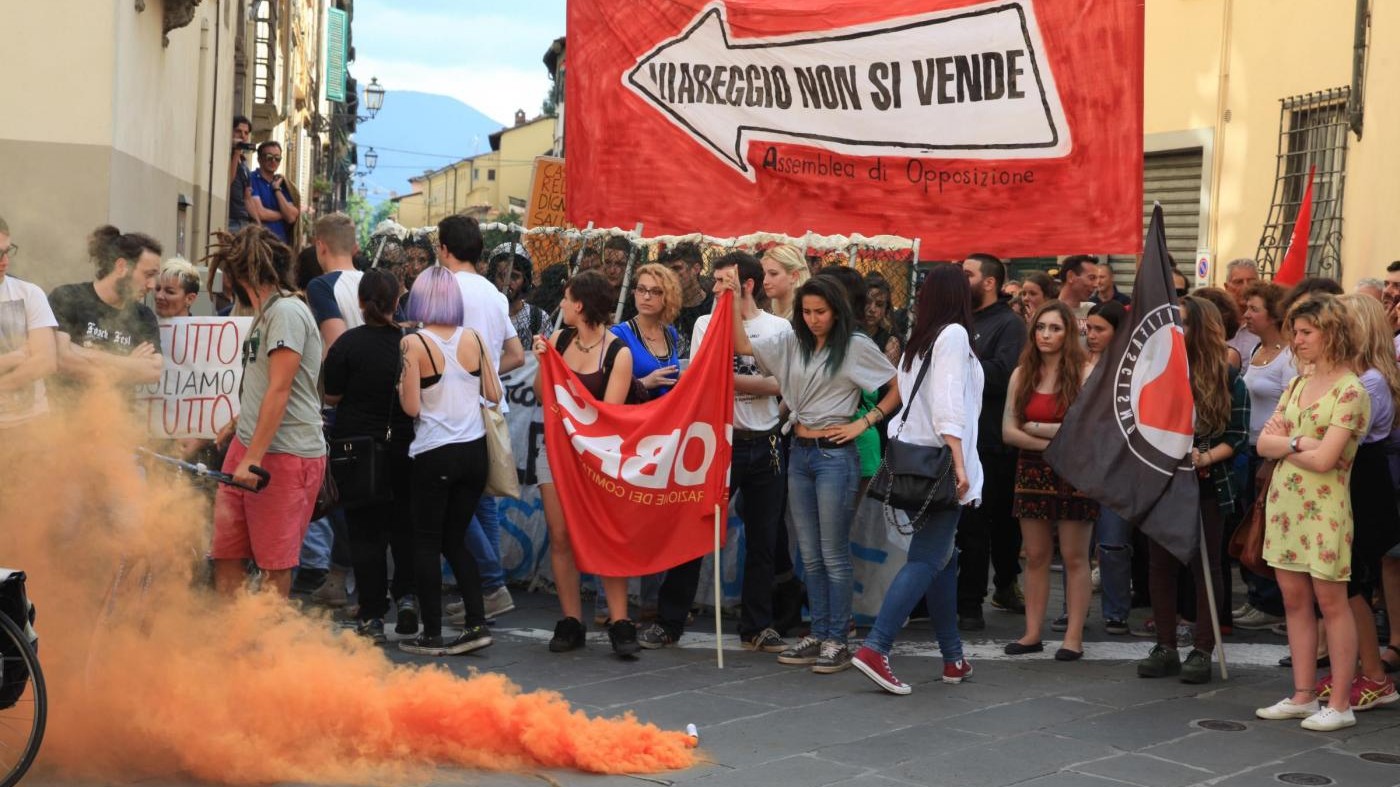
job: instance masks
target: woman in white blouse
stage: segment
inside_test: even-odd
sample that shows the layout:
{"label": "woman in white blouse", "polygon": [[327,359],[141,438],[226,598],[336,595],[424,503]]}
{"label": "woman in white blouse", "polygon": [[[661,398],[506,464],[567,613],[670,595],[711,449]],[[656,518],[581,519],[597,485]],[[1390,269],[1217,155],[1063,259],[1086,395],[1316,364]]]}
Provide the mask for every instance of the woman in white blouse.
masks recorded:
{"label": "woman in white blouse", "polygon": [[[961,267],[953,265],[936,265],[920,290],[915,324],[909,344],[898,365],[897,393],[909,399],[899,416],[890,418],[889,437],[920,446],[949,446],[961,506],[980,504],[983,471],[976,451],[978,422],[984,385],[984,374],[969,342],[972,322],[970,289]],[[943,660],[942,681],[957,684],[973,672],[963,655],[956,614],[957,578],[956,531],[962,507],[927,512],[912,525],[917,528],[910,541],[907,560],[885,594],[875,625],[854,658],[855,667],[882,688],[894,694],[910,694],[911,687],[893,675],[888,656],[895,637],[919,599],[925,597]]]}

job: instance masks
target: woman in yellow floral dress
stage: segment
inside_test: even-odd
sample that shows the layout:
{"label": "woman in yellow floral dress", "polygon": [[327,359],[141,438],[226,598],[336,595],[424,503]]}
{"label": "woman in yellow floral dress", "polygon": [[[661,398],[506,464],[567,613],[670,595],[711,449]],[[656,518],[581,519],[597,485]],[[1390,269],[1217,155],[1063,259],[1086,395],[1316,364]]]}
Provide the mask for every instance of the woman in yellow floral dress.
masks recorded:
{"label": "woman in yellow floral dress", "polygon": [[1258,454],[1277,461],[1267,502],[1264,559],[1274,568],[1284,599],[1295,692],[1290,697],[1255,713],[1262,719],[1301,718],[1305,729],[1329,731],[1355,725],[1349,692],[1331,692],[1326,706],[1319,707],[1315,689],[1317,633],[1313,609],[1314,601],[1322,612],[1336,685],[1351,686],[1357,655],[1356,628],[1346,599],[1354,531],[1349,489],[1352,461],[1370,420],[1370,398],[1352,368],[1359,346],[1342,304],[1334,296],[1317,294],[1295,303],[1284,322],[1301,368],[1310,369],[1287,389],[1277,411],[1259,435]]}

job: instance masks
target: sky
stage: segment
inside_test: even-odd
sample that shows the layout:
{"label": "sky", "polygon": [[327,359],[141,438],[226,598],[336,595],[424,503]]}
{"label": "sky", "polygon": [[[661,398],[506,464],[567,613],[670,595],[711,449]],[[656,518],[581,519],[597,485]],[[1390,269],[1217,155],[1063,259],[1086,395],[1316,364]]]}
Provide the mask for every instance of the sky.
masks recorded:
{"label": "sky", "polygon": [[352,25],[356,59],[350,69],[362,86],[375,76],[391,97],[393,90],[402,89],[453,96],[507,126],[518,109],[524,109],[529,117],[537,115],[551,83],[541,60],[552,41],[565,34],[566,0],[356,0]]}

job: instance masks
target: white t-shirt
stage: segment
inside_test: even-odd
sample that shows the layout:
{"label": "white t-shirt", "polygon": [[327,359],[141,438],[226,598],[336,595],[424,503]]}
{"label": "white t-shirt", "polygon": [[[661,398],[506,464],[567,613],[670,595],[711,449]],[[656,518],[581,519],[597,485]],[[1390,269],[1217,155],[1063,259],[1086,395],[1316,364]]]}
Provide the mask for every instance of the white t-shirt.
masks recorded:
{"label": "white t-shirt", "polygon": [[[47,297],[38,286],[6,274],[0,281],[0,354],[27,348],[29,331],[44,328],[57,328],[57,322]],[[45,384],[39,379],[30,387],[16,391],[0,392],[0,427],[11,426],[48,412]]]}
{"label": "white t-shirt", "polygon": [[504,343],[517,335],[509,313],[509,305],[505,296],[487,279],[479,274],[458,271],[455,276],[462,294],[464,310],[464,327],[475,330],[480,336],[495,368],[499,368]]}
{"label": "white t-shirt", "polygon": [[[969,488],[961,500],[965,506],[980,503],[983,483],[983,474],[977,450],[978,426],[985,380],[982,368],[973,352],[967,332],[961,325],[948,325],[939,334],[933,345],[929,370],[917,392],[913,388],[923,361],[917,357],[906,372],[902,356],[897,369],[899,391],[906,400],[900,414],[888,422],[887,434],[908,443],[926,446],[945,446],[943,434],[960,438]],[[913,400],[907,399],[913,391]]]}
{"label": "white t-shirt", "polygon": [[1245,327],[1240,327],[1233,338],[1228,340],[1226,344],[1238,352],[1243,362],[1247,364],[1253,353],[1259,346],[1261,342],[1258,336]]}
{"label": "white t-shirt", "polygon": [[[735,392],[734,428],[752,431],[767,431],[778,427],[780,413],[778,397],[774,396],[757,396]],[[792,330],[790,322],[761,310],[757,316],[744,322],[745,331],[751,341]],[[736,355],[733,361],[734,374],[739,375],[762,376],[753,355]],[[691,337],[691,358],[698,354],[702,340],[713,316],[708,314],[697,318]]]}

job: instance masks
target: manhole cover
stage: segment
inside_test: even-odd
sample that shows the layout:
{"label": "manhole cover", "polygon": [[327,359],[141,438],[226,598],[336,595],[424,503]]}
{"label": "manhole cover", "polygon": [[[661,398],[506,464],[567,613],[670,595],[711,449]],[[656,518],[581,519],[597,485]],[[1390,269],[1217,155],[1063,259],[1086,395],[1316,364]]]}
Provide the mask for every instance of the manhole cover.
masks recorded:
{"label": "manhole cover", "polygon": [[1246,725],[1240,722],[1224,720],[1207,719],[1197,721],[1195,725],[1205,730],[1228,732],[1237,732],[1247,730]]}
{"label": "manhole cover", "polygon": [[1361,759],[1374,763],[1390,765],[1400,765],[1400,755],[1388,753],[1374,752],[1359,754]]}
{"label": "manhole cover", "polygon": [[1319,774],[1295,772],[1293,773],[1284,773],[1276,776],[1277,780],[1286,784],[1299,785],[1304,785],[1310,787],[1320,787],[1333,784],[1333,779]]}

